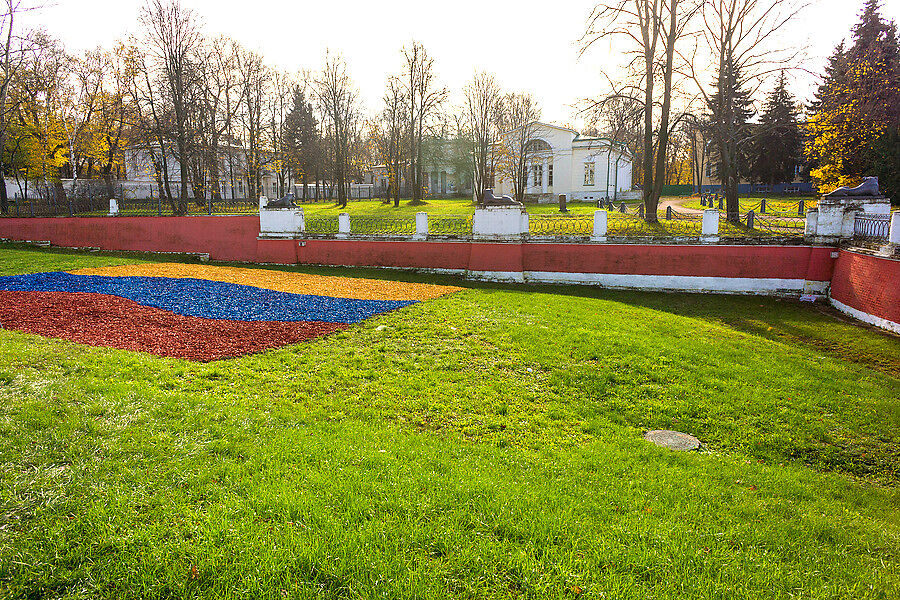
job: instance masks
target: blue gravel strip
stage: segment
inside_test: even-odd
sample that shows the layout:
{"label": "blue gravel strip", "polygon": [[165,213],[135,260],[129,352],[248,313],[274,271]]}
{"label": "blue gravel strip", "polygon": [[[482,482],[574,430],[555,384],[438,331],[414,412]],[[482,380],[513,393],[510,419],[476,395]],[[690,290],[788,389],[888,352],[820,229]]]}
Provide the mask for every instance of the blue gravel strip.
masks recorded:
{"label": "blue gravel strip", "polygon": [[182,315],[205,318],[247,321],[315,321],[352,324],[376,315],[417,303],[412,301],[352,299],[282,292],[244,285],[193,278],[123,277],[88,275],[76,275],[64,272],[49,272],[0,277],[0,290],[19,291],[77,292],[113,295]]}

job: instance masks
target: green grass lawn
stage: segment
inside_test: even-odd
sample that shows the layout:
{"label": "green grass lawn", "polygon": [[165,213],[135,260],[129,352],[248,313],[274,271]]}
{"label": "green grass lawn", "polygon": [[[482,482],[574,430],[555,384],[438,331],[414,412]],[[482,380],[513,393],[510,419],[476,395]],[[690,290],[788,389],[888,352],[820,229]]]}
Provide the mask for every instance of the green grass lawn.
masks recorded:
{"label": "green grass lawn", "polygon": [[[825,307],[769,298],[615,292],[586,287],[528,287],[462,283],[464,291],[366,321],[325,339],[233,360],[202,364],[92,347],[0,329],[0,598],[895,598],[900,587],[900,339],[846,321]],[[0,247],[0,275],[136,262],[132,257],[31,250]],[[648,444],[641,434],[652,428],[673,428],[699,436],[707,451],[680,455]],[[454,279],[370,270],[303,269],[322,273],[460,283]]]}
{"label": "green grass lawn", "polygon": [[[304,208],[305,215],[315,216],[336,215],[342,212],[347,212],[352,216],[356,215],[365,216],[407,216],[412,217],[418,212],[425,212],[431,215],[439,216],[452,215],[470,215],[474,213],[475,205],[470,199],[426,199],[425,205],[411,206],[408,199],[403,199],[399,207],[394,208],[393,204],[385,204],[380,200],[369,200],[349,201],[346,209],[340,208],[335,203],[314,203],[298,204]],[[568,202],[567,208],[571,214],[591,214],[598,209],[596,202]],[[530,203],[525,205],[528,213],[535,214],[559,214],[558,204],[536,204]],[[631,201],[628,205],[635,205],[638,201]]]}

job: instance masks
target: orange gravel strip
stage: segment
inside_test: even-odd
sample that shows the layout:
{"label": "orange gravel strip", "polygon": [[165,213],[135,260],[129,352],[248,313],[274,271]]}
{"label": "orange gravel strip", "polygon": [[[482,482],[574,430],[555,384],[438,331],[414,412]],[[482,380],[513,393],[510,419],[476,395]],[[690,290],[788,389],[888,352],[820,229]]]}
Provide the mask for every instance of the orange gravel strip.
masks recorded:
{"label": "orange gravel strip", "polygon": [[174,263],[149,263],[141,264],[79,269],[69,272],[78,275],[165,277],[174,278],[195,278],[257,287],[282,292],[368,300],[428,300],[459,291],[460,287],[394,281],[294,273],[274,270]]}

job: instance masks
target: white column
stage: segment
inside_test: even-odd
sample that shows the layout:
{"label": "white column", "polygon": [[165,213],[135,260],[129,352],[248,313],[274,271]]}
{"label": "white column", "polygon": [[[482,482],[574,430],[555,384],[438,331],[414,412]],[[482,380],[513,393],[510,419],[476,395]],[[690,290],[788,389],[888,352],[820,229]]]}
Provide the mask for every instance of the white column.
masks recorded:
{"label": "white column", "polygon": [[701,241],[707,243],[714,243],[719,241],[719,211],[716,209],[707,209],[703,211],[702,224]]}
{"label": "white column", "polygon": [[545,157],[542,161],[542,183],[541,181],[542,189],[542,194],[546,194],[548,191],[548,161]]}
{"label": "white column", "polygon": [[412,239],[426,240],[428,233],[428,216],[426,212],[417,212],[415,216],[416,224],[416,232]]}
{"label": "white column", "polygon": [[818,227],[818,215],[819,217],[818,209],[809,209],[806,214],[805,231],[805,236],[810,237],[816,236]]}
{"label": "white column", "polygon": [[118,203],[116,198],[109,198],[109,216],[116,216],[119,212]]}
{"label": "white column", "polygon": [[890,227],[889,236],[889,243],[896,244],[900,245],[900,211],[894,211],[891,215]]}
{"label": "white column", "polygon": [[348,238],[351,232],[350,225],[350,215],[346,212],[338,214],[338,231],[337,238]]}
{"label": "white column", "polygon": [[594,213],[594,223],[593,234],[590,241],[601,242],[605,242],[607,239],[608,223],[608,217],[607,210],[596,210]]}

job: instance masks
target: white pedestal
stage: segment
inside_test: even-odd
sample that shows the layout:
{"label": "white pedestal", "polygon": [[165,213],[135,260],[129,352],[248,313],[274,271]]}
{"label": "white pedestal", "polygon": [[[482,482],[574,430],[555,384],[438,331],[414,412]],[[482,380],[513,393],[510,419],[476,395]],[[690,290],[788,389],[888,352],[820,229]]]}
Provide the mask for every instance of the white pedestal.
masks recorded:
{"label": "white pedestal", "polygon": [[706,243],[717,243],[719,240],[719,211],[716,209],[704,209],[702,217],[701,242]]}
{"label": "white pedestal", "polygon": [[260,215],[260,237],[285,238],[293,238],[299,236],[305,229],[305,220],[303,208],[275,208],[271,209],[261,208],[259,213]]}
{"label": "white pedestal", "polygon": [[519,238],[528,233],[528,215],[521,206],[514,206],[510,207],[494,207],[476,208],[473,217],[473,234],[475,238],[486,239],[504,239]]}
{"label": "white pedestal", "polygon": [[890,212],[890,203],[886,198],[873,196],[863,197],[833,197],[823,196],[819,202],[815,236],[812,241],[825,244],[834,244],[853,237],[855,216],[857,212],[863,212],[871,214],[886,214]]}

